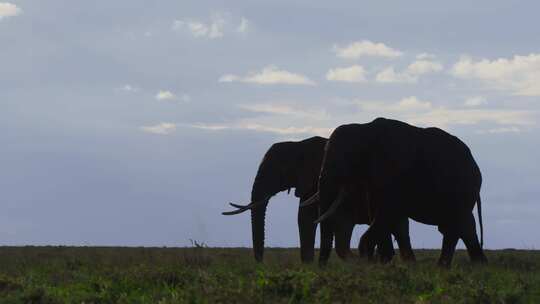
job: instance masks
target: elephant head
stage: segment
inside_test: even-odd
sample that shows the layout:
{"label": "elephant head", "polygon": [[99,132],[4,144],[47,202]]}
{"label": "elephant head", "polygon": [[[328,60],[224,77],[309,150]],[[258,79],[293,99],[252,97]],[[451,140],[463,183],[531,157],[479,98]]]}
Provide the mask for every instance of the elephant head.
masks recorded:
{"label": "elephant head", "polygon": [[[295,197],[306,198],[316,192],[319,171],[327,139],[320,137],[312,137],[305,140],[296,142],[290,141],[277,143],[271,146],[264,156],[260,164],[252,187],[251,198],[251,203],[245,206],[233,204],[238,210],[222,213],[226,215],[237,214],[251,209],[252,238],[254,254],[256,261],[262,261],[264,249],[265,231],[265,217],[267,205],[271,197],[282,191],[295,188]],[[299,217],[299,224],[301,239],[303,234],[314,234],[304,237],[312,240],[315,236],[315,230],[303,226],[313,227],[317,214],[306,210],[300,210]],[[304,218],[302,211],[310,214],[309,218]]]}

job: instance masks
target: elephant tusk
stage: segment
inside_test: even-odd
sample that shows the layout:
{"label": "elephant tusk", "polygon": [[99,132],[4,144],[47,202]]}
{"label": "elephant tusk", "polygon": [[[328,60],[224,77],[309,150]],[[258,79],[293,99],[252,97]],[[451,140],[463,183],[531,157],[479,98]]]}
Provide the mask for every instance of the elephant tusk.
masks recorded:
{"label": "elephant tusk", "polygon": [[228,204],[231,205],[231,206],[236,208],[239,209],[245,208],[249,206],[249,204],[247,205],[242,205],[231,203]]}
{"label": "elephant tusk", "polygon": [[342,189],[341,190],[338,195],[338,196],[334,201],[328,210],[320,217],[313,223],[318,224],[320,223],[332,215],[341,204],[343,202],[345,195],[345,191],[346,190]]}
{"label": "elephant tusk", "polygon": [[242,208],[234,211],[222,212],[222,215],[234,215],[242,213],[250,209],[247,208]]}
{"label": "elephant tusk", "polygon": [[247,205],[240,205],[232,203],[228,203],[233,207],[237,208],[237,210],[225,212],[222,212],[222,215],[233,215],[242,213],[246,211],[254,208],[260,205],[266,204],[269,198],[270,197],[268,197],[264,199],[256,202],[253,202]]}
{"label": "elephant tusk", "polygon": [[300,203],[299,207],[305,207],[313,204],[319,200],[319,194],[318,192],[316,193],[306,200]]}

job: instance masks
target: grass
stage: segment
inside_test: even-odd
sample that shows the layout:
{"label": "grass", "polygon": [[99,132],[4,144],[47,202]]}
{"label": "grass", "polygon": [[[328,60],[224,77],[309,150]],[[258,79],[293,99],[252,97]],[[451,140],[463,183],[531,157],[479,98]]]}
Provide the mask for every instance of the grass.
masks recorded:
{"label": "grass", "polygon": [[469,263],[465,252],[458,251],[451,270],[443,270],[435,266],[439,250],[416,250],[418,262],[412,265],[402,264],[397,256],[390,265],[371,264],[364,261],[345,263],[333,256],[327,268],[321,269],[315,265],[302,265],[299,261],[299,249],[266,249],[264,265],[255,263],[250,249],[238,248],[209,248],[197,246],[193,248],[125,248],[103,247],[0,247],[0,303],[540,303],[540,252],[519,250],[487,251],[489,266],[474,266]]}

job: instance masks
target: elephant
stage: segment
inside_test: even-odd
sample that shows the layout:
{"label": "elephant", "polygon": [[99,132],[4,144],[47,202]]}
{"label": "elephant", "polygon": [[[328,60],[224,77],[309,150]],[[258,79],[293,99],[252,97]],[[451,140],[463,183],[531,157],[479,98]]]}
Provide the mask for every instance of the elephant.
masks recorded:
{"label": "elephant", "polygon": [[[268,203],[271,197],[280,192],[296,188],[294,193],[301,201],[311,196],[316,192],[319,172],[327,139],[319,136],[315,136],[301,141],[291,141],[279,142],[272,145],[265,154],[259,166],[251,191],[251,203],[244,206],[230,203],[239,210],[222,213],[226,215],[238,214],[251,209],[251,218],[253,249],[255,260],[259,262],[263,261],[265,233],[265,216]],[[317,226],[314,222],[319,215],[317,206],[311,206],[298,209],[298,226],[300,239],[301,261],[310,262],[314,260],[314,245]]]}
{"label": "elephant", "polygon": [[[252,236],[254,256],[257,262],[263,261],[265,231],[264,233],[266,207],[270,198],[279,192],[295,188],[295,196],[299,198],[301,203],[317,192],[318,179],[327,139],[322,137],[315,136],[301,141],[291,141],[275,143],[268,150],[259,166],[252,188],[250,204],[244,206],[230,203],[238,210],[222,213],[226,215],[238,214],[251,209]],[[367,213],[366,194],[361,188],[355,188],[345,200],[353,200],[358,203],[344,204],[335,215],[341,219],[331,235],[336,237],[336,252],[340,258],[345,259],[351,256],[350,245],[353,229],[356,224],[369,224],[369,218]],[[315,205],[298,209],[298,225],[300,240],[301,258],[302,262],[311,263],[314,259],[314,246],[317,224],[313,223],[319,217],[319,207]],[[399,244],[406,249],[402,251],[414,258],[408,234],[408,223],[401,233],[395,234]],[[320,256],[319,261],[322,265],[329,259],[330,250],[328,254]]]}
{"label": "elephant", "polygon": [[[483,230],[480,192],[482,176],[479,168],[466,144],[456,137],[438,128],[420,128],[397,120],[378,118],[368,123],[342,125],[335,129],[328,140],[318,183],[318,192],[307,201],[319,201],[321,217],[315,222],[321,224],[321,255],[331,250],[332,242],[332,232],[339,220],[335,215],[351,187],[358,185],[365,187],[370,195],[369,203],[373,213],[373,220],[369,228],[361,237],[359,248],[361,255],[372,257],[375,244],[386,244],[389,237],[389,233],[405,219],[409,218],[421,223],[437,226],[444,238],[438,264],[445,267],[450,267],[457,242],[461,238],[466,246],[472,262],[486,263],[487,259],[483,251]],[[482,241],[478,241],[475,218],[472,212],[476,203]],[[380,254],[390,260],[392,251],[386,246],[381,248]]]}

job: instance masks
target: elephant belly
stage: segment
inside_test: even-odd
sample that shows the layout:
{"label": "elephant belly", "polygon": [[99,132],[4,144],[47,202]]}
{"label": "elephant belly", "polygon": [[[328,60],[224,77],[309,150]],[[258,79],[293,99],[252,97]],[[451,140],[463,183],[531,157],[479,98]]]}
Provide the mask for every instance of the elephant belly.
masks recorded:
{"label": "elephant belly", "polygon": [[405,191],[401,198],[402,210],[408,217],[418,222],[429,225],[440,225],[457,206],[451,197],[452,195],[442,193],[425,189],[419,189],[409,188],[409,190],[416,190],[414,191]]}

